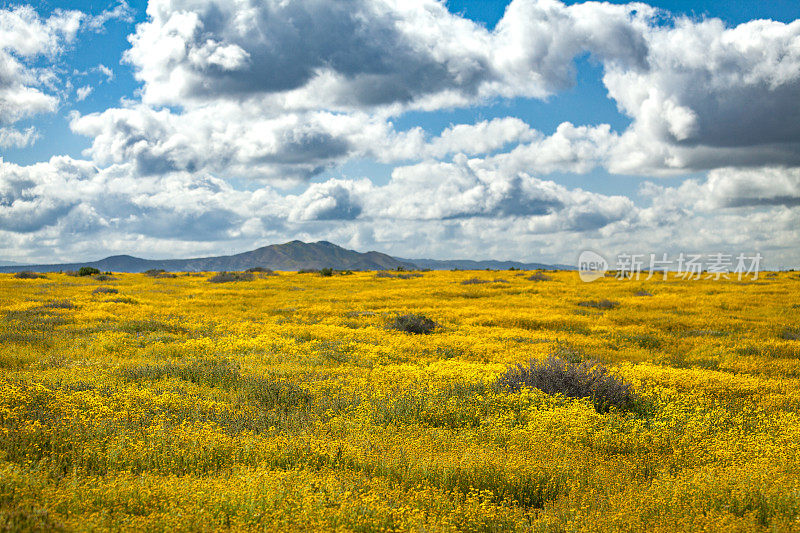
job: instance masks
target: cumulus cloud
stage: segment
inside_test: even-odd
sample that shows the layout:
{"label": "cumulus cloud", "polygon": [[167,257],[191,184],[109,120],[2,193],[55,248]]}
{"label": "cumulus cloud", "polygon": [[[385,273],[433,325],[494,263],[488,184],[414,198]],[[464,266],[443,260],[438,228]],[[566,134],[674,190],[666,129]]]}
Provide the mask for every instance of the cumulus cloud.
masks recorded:
{"label": "cumulus cloud", "polygon": [[33,143],[39,138],[39,134],[34,127],[29,127],[24,130],[20,130],[7,127],[0,127],[0,147],[25,147]]}
{"label": "cumulus cloud", "polygon": [[[242,175],[248,166],[254,178],[305,179],[350,157],[370,156],[386,162],[445,157],[450,154],[482,155],[521,143],[507,158],[509,165],[533,164],[536,171],[561,170],[584,172],[597,166],[625,174],[668,174],[734,165],[800,164],[800,44],[800,25],[758,20],[729,29],[722,21],[680,19],[642,3],[619,5],[591,2],[568,6],[556,0],[513,0],[493,31],[453,14],[436,0],[317,2],[242,1],[236,4],[211,0],[152,0],[147,7],[148,20],[138,26],[125,57],[142,83],[142,104],[132,109],[119,109],[73,122],[76,131],[94,138],[92,154],[100,162],[134,157],[146,172],[196,168]],[[434,140],[418,129],[395,133],[390,118],[411,109],[431,110],[470,105],[500,97],[545,98],[574,84],[576,58],[587,53],[602,65],[607,93],[634,122],[626,132],[611,132],[609,127],[563,125],[547,139],[517,119],[508,118],[450,127]]]}
{"label": "cumulus cloud", "polygon": [[[124,1],[114,9],[93,18],[80,11],[57,9],[45,20],[30,6],[18,6],[0,10],[0,126],[9,125],[36,114],[51,112],[57,108],[60,98],[53,86],[58,78],[54,67],[35,66],[36,59],[42,57],[52,60],[64,51],[65,47],[73,43],[82,26],[97,30],[111,18],[120,17],[129,10]],[[5,137],[19,146],[24,137],[9,132]]]}
{"label": "cumulus cloud", "polygon": [[[124,58],[142,84],[136,100],[98,113],[71,116],[71,130],[90,139],[85,162],[62,157],[28,167],[0,164],[0,238],[14,246],[30,246],[32,234],[54,239],[80,231],[129,246],[138,236],[171,253],[211,249],[210,243],[262,238],[290,233],[302,239],[319,237],[362,246],[381,243],[401,254],[404,245],[430,232],[442,243],[491,242],[506,249],[549,246],[559,261],[581,238],[614,246],[647,246],[648,239],[694,247],[716,242],[764,242],[781,251],[797,236],[800,138],[800,22],[755,21],[730,28],[719,20],[676,17],[645,4],[588,3],[567,5],[556,0],[513,0],[493,31],[451,13],[437,0],[394,1],[150,0],[145,23],[137,25]],[[0,146],[26,146],[36,139],[36,131],[14,126],[21,118],[57,109],[61,92],[52,88],[53,73],[36,65],[36,58],[58,56],[82,28],[97,29],[112,18],[130,19],[130,10],[123,1],[97,17],[59,10],[46,20],[26,6],[0,11]],[[608,95],[632,122],[624,132],[603,124],[576,125],[565,121],[547,135],[514,116],[448,126],[437,135],[418,127],[398,132],[393,124],[408,111],[430,111],[496,103],[511,98],[547,98],[575,84],[575,59],[586,56],[600,65]],[[709,170],[707,177],[686,180],[677,186],[646,184],[640,194],[650,205],[637,205],[629,198],[564,187],[545,177],[554,172],[587,173],[598,167],[614,173],[659,176]],[[377,185],[366,179],[309,180],[355,157],[397,165],[387,185]],[[272,186],[311,183],[300,194],[280,195]],[[230,185],[229,177],[264,181],[245,192]],[[774,217],[776,230],[771,236],[753,226],[769,217]],[[702,228],[688,233],[679,229],[687,219]],[[432,244],[427,250],[448,252],[450,244]],[[97,69],[110,81],[114,73],[101,65]],[[91,90],[83,86],[75,92],[80,100]]]}

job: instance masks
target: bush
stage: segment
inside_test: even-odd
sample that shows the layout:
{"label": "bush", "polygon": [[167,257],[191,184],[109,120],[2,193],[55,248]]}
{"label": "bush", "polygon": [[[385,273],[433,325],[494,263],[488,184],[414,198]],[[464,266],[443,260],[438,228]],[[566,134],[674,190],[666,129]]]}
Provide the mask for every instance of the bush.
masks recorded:
{"label": "bush", "polygon": [[146,271],[145,270],[144,274],[150,277],[159,278],[176,278],[177,276],[176,274],[167,272],[163,269],[150,269]]}
{"label": "bush", "polygon": [[77,275],[82,277],[85,276],[90,276],[100,274],[100,270],[96,268],[92,267],[85,266],[83,267],[82,267],[78,270]]}
{"label": "bush", "polygon": [[653,296],[651,293],[645,290],[641,290],[637,292],[636,291],[635,296],[640,297],[649,297]]}
{"label": "bush", "polygon": [[461,281],[461,284],[464,285],[481,284],[490,283],[490,281],[477,278],[472,278]]}
{"label": "bush", "polygon": [[98,281],[112,281],[118,279],[108,274],[104,273],[104,274],[97,275],[94,279]]}
{"label": "bush", "polygon": [[590,307],[598,309],[612,309],[618,307],[619,303],[615,301],[612,301],[605,299],[597,301],[595,300],[585,301],[579,302],[578,305],[584,307]]}
{"label": "bush", "polygon": [[393,322],[392,327],[397,330],[412,334],[431,334],[439,324],[421,314],[408,314],[406,315],[398,316]]}
{"label": "bush", "polygon": [[254,278],[254,274],[247,272],[221,272],[207,279],[208,282],[215,283],[235,282],[242,281],[252,281]]}
{"label": "bush", "polygon": [[118,294],[118,289],[109,287],[99,287],[92,291],[92,295],[99,294]]}
{"label": "bush", "polygon": [[411,279],[415,278],[422,277],[422,274],[416,272],[413,272],[409,273],[402,273],[395,276],[399,279]]}
{"label": "bush", "polygon": [[395,275],[388,272],[386,272],[380,271],[382,272],[377,272],[375,275],[376,278],[393,278],[397,277]]}
{"label": "bush", "polygon": [[297,270],[298,274],[313,274],[321,272],[318,269],[308,268]]}
{"label": "bush", "polygon": [[321,276],[328,277],[332,276],[334,272],[332,268],[326,267],[327,268],[322,268],[319,272]]}
{"label": "bush", "polygon": [[549,281],[553,278],[541,272],[537,272],[527,278],[528,280],[533,281]]}
{"label": "bush", "polygon": [[30,271],[20,271],[15,274],[14,277],[20,279],[46,279],[46,275]]}
{"label": "bush", "polygon": [[554,354],[543,361],[532,360],[525,364],[519,364],[511,367],[498,378],[497,385],[501,388],[514,393],[524,387],[535,388],[552,395],[559,394],[572,398],[589,398],[598,413],[607,412],[611,406],[620,409],[633,409],[636,398],[631,386],[619,377],[613,374],[603,365],[596,361],[570,361]]}
{"label": "bush", "polygon": [[786,326],[788,327],[784,327],[779,335],[780,338],[786,340],[800,340],[800,327],[790,327]]}
{"label": "bush", "polygon": [[274,276],[272,275],[277,275],[274,271],[268,268],[262,267],[253,267],[246,270],[247,273],[259,273],[265,275]]}
{"label": "bush", "polygon": [[74,303],[66,299],[61,300],[53,300],[47,303],[40,306],[40,308],[45,309],[76,309],[77,307]]}

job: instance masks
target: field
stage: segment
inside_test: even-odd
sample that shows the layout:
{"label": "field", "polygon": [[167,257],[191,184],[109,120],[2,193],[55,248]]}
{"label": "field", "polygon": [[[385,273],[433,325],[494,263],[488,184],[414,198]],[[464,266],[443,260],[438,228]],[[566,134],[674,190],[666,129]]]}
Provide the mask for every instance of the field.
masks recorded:
{"label": "field", "polygon": [[[758,280],[602,280],[583,284],[574,272],[549,273],[538,281],[531,271],[332,275],[285,273],[226,283],[208,283],[211,274],[158,277],[115,273],[110,280],[50,273],[43,279],[0,278],[0,530],[104,530],[581,531],[800,531],[800,276],[793,272],[762,274]],[[634,389],[635,406],[600,409],[588,398],[572,398],[524,387],[516,392],[496,385],[508,366],[553,355],[600,362]],[[439,324],[432,333],[415,335],[390,328],[395,317],[419,312]]]}

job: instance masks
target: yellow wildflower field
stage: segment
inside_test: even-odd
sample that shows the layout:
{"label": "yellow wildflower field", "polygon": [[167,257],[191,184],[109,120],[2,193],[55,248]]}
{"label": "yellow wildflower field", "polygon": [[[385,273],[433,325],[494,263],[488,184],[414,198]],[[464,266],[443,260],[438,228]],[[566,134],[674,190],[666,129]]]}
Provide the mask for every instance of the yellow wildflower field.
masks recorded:
{"label": "yellow wildflower field", "polygon": [[[99,530],[580,531],[800,531],[800,276],[793,272],[762,274],[758,280],[619,280],[609,277],[583,284],[575,272],[554,272],[538,280],[529,273],[476,271],[381,275],[371,272],[326,276],[285,272],[232,283],[208,283],[211,274],[153,278],[142,274],[113,274],[113,279],[47,274],[43,280],[0,276],[0,530]],[[512,392],[495,384],[510,365],[543,359],[555,352],[599,361],[631,386],[637,397],[637,409],[597,410],[588,398],[574,398],[526,387]],[[398,315],[420,313],[439,324],[432,334],[413,335],[389,327]]]}

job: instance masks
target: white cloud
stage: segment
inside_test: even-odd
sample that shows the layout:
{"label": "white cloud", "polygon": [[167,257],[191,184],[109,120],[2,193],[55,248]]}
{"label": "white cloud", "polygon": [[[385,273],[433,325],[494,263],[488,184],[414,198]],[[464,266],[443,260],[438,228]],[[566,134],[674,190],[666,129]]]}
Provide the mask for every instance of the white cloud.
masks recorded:
{"label": "white cloud", "polygon": [[40,136],[34,127],[29,127],[22,131],[12,128],[4,127],[0,127],[0,147],[15,147],[22,148],[34,143]]}
{"label": "white cloud", "polygon": [[36,59],[42,57],[52,60],[64,51],[65,47],[73,43],[79,30],[84,27],[97,30],[110,18],[120,16],[128,7],[124,2],[113,10],[96,17],[90,17],[80,11],[56,9],[47,19],[43,19],[31,6],[17,6],[7,9],[0,9],[0,126],[13,124],[20,120],[37,114],[55,111],[60,102],[55,86],[59,81],[55,66],[35,66]]}
{"label": "white cloud", "polygon": [[82,86],[76,90],[76,101],[82,101],[89,95],[93,92],[94,88],[90,86]]}

